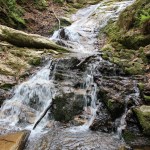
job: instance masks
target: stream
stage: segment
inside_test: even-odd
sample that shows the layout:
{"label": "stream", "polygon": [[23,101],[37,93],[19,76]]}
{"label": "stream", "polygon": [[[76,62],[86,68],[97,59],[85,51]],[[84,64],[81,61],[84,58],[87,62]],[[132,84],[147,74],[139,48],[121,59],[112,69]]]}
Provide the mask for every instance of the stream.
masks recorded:
{"label": "stream", "polygon": [[[134,105],[138,105],[141,103],[140,96],[136,81],[130,77],[126,77],[121,69],[114,64],[102,59],[100,51],[99,53],[98,36],[100,30],[107,25],[107,23],[110,19],[115,20],[117,19],[121,11],[134,2],[133,0],[117,2],[109,0],[104,0],[98,4],[79,10],[76,14],[72,15],[72,25],[60,29],[54,32],[53,36],[49,38],[62,46],[66,46],[72,53],[68,54],[63,54],[59,57],[47,59],[44,66],[35,74],[26,81],[22,83],[15,88],[13,97],[5,101],[0,110],[0,133],[2,134],[20,130],[32,130],[25,149],[28,150],[105,150],[116,150],[122,145],[126,145],[122,137],[122,132],[126,127],[126,117],[130,110],[128,108],[128,102],[131,100]],[[104,103],[104,92],[113,99],[120,99],[121,108],[114,114],[108,111],[106,106]],[[33,131],[33,127],[45,110],[50,104],[52,107],[47,113]]]}

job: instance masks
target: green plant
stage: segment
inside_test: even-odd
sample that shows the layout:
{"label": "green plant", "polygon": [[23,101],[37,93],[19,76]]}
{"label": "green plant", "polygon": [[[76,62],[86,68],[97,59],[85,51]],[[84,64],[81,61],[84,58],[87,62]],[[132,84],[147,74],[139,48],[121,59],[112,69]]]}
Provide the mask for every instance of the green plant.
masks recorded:
{"label": "green plant", "polygon": [[138,22],[138,25],[142,25],[143,24],[147,21],[150,20],[150,8],[147,10],[142,10],[139,15],[139,18],[137,18]]}
{"label": "green plant", "polygon": [[8,22],[8,19],[11,23],[12,24],[16,26],[20,25],[25,26],[25,22],[23,18],[22,17],[23,13],[23,9],[18,5],[17,4],[16,0],[10,0],[4,1],[6,0],[0,0],[0,7],[1,13],[4,15],[1,17],[6,16],[2,19],[7,20],[6,22]]}
{"label": "green plant", "polygon": [[54,2],[58,3],[62,3],[66,0],[53,0]]}

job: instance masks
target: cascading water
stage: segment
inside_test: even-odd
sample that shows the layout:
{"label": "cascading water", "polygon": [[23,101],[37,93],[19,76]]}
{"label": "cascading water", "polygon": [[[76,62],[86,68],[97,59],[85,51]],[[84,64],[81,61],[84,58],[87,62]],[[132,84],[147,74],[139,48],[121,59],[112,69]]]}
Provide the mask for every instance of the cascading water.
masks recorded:
{"label": "cascading water", "polygon": [[133,1],[131,0],[132,1],[115,2],[112,4],[110,5],[106,3],[110,2],[107,0],[95,5],[93,5],[87,8],[80,10],[74,15],[72,16],[72,20],[74,21],[71,26],[66,27],[59,30],[55,32],[51,38],[53,40],[58,43],[66,46],[70,48],[71,51],[77,52],[81,54],[82,53],[87,53],[92,54],[97,51],[98,51],[98,49],[97,45],[98,41],[97,37],[99,33],[100,29],[107,25],[107,22],[111,19],[115,19],[119,16],[120,12],[124,9],[129,5],[133,3]]}
{"label": "cascading water", "polygon": [[[32,130],[32,128],[43,112],[52,101],[55,96],[57,90],[54,83],[55,79],[55,65],[54,61],[50,61],[48,64],[35,75],[28,80],[17,87],[14,93],[14,95],[10,100],[6,100],[0,111],[0,119],[1,127],[9,131],[9,130],[28,129]],[[95,133],[88,130],[90,126],[95,118],[97,109],[97,85],[94,81],[94,76],[96,72],[96,68],[99,64],[92,63],[88,65],[85,72],[82,83],[84,91],[86,91],[84,95],[85,102],[84,113],[87,121],[84,125],[76,127],[69,127],[64,130],[58,129],[53,129],[47,134],[40,139],[42,141],[31,141],[28,145],[27,150],[32,149],[39,150],[43,149],[43,145],[42,140],[52,140],[46,144],[48,144],[46,149],[53,149],[51,150],[60,149],[92,149],[111,150],[115,150],[121,142],[110,134],[107,134],[99,132]],[[79,10],[72,18],[74,22],[71,26],[61,29],[55,32],[51,39],[55,41],[60,44],[67,46],[71,51],[76,52],[76,57],[81,59],[86,57],[97,53],[98,49],[97,42],[98,44],[98,36],[99,30],[105,26],[110,19],[115,20],[119,15],[122,10],[133,3],[133,0],[129,1],[114,2],[107,0],[95,5],[93,5],[84,9]],[[48,120],[47,116],[45,116],[37,127],[37,129],[35,132],[41,131],[46,125]],[[118,130],[122,130],[122,128],[125,123],[125,115],[121,118],[121,123]],[[77,132],[75,134],[69,131]],[[59,86],[59,83],[56,84]],[[7,127],[5,128],[6,123]],[[98,60],[101,61],[102,59]]]}
{"label": "cascading water", "polygon": [[137,85],[136,81],[133,81],[134,89],[133,88],[134,92],[135,93],[131,93],[131,94],[126,96],[125,99],[125,109],[124,113],[119,120],[120,120],[119,127],[118,125],[117,132],[117,136],[118,134],[119,138],[122,138],[122,132],[126,127],[127,123],[126,122],[126,117],[128,113],[128,112],[131,110],[127,108],[127,104],[130,99],[132,98],[136,106],[137,106],[141,103],[140,98],[140,93],[138,88]]}
{"label": "cascading water", "polygon": [[[56,91],[55,90],[52,80],[50,80],[49,81],[51,72],[55,70],[51,69],[55,67],[52,66],[54,65],[52,60],[50,60],[50,62],[36,74],[28,80],[29,81],[24,82],[16,88],[14,92],[14,96],[9,100],[6,100],[1,109],[0,119],[1,125],[5,125],[7,124],[8,129],[6,130],[10,130],[8,126],[10,126],[10,129],[14,126],[18,127],[19,129],[23,128],[32,129],[33,127],[34,122],[39,118],[39,116],[46,107],[51,103]],[[46,118],[41,121],[43,121],[40,125],[38,129],[38,131],[43,129],[42,128],[46,125],[47,119]]]}
{"label": "cascading water", "polygon": [[94,81],[94,75],[96,67],[96,64],[92,64],[94,65],[91,65],[89,69],[87,71],[87,75],[85,85],[86,92],[85,99],[86,100],[85,111],[88,111],[86,112],[90,111],[90,115],[89,119],[90,118],[88,122],[87,123],[86,122],[88,129],[91,124],[92,124],[96,114],[97,108],[97,85]]}
{"label": "cascading water", "polygon": [[95,82],[94,81],[94,75],[96,67],[96,64],[91,64],[87,69],[83,78],[84,78],[83,89],[85,89],[86,93],[85,91],[84,100],[85,98],[84,114],[86,119],[87,120],[84,125],[79,126],[75,127],[73,127],[68,131],[74,132],[78,132],[85,131],[89,130],[89,128],[93,121],[95,117],[97,109],[97,86]]}

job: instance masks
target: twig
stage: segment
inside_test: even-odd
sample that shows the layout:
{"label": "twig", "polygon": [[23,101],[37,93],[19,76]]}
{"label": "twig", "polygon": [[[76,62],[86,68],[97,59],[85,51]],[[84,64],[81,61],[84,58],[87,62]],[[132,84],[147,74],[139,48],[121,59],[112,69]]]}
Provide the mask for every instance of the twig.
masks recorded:
{"label": "twig", "polygon": [[52,11],[55,17],[58,21],[59,28],[60,30],[60,27],[61,23],[59,18],[57,16],[54,10],[53,3],[52,5]]}
{"label": "twig", "polygon": [[78,64],[75,66],[77,67],[81,66],[83,64],[87,61],[92,57],[95,55],[91,55],[89,56],[84,59]]}

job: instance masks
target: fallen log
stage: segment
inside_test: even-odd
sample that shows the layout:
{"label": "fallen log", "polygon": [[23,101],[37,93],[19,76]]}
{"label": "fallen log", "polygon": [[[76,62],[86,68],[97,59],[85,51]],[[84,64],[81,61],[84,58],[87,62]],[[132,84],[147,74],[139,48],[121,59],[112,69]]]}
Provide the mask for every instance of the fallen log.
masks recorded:
{"label": "fallen log", "polygon": [[48,38],[35,34],[28,34],[22,31],[16,30],[6,26],[2,25],[0,25],[0,40],[2,41],[6,41],[16,46],[21,47],[35,48],[42,49],[51,49],[55,50],[59,52],[69,52],[69,50],[67,50],[67,49],[63,47],[58,45],[54,42]]}

